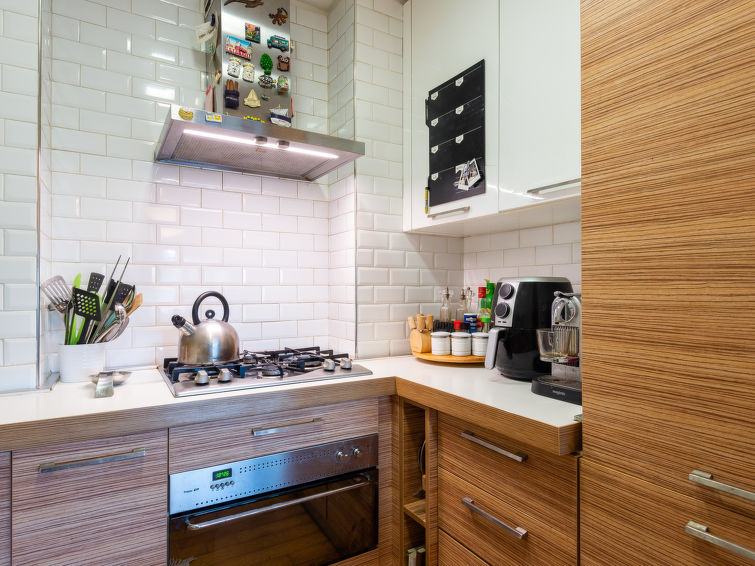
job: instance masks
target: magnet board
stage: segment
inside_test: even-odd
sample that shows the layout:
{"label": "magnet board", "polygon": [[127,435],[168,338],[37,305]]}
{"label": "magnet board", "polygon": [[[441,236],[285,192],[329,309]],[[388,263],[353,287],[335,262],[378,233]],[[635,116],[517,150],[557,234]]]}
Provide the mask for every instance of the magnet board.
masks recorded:
{"label": "magnet board", "polygon": [[[482,60],[430,91],[425,102],[425,121],[429,131],[429,173],[427,186],[429,190],[429,206],[434,206],[485,193],[485,62]],[[475,159],[481,178],[466,191],[458,188],[460,174],[465,165]]]}

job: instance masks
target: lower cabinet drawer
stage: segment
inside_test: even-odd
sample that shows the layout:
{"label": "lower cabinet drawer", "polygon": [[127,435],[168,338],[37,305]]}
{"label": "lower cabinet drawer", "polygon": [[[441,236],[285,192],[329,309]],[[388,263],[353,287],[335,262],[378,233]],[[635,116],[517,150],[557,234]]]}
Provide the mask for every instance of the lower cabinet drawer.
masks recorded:
{"label": "lower cabinet drawer", "polygon": [[339,440],[378,433],[378,399],[365,399],[329,405],[325,405],[200,424],[171,428],[169,438],[169,458],[171,474],[243,459],[251,458]]}
{"label": "lower cabinet drawer", "polygon": [[445,532],[441,530],[439,532],[439,566],[488,566],[488,564],[455,540]]}
{"label": "lower cabinet drawer", "polygon": [[535,519],[504,501],[507,495],[503,492],[492,495],[458,477],[447,470],[440,467],[438,481],[438,526],[485,561],[496,566],[532,566],[577,565],[578,542],[576,536],[569,536]]}
{"label": "lower cabinet drawer", "polygon": [[[732,510],[722,509],[719,505],[687,496],[601,465],[583,458],[581,462],[580,484],[581,564],[585,566],[601,566],[606,564],[626,566],[648,565],[657,566],[735,566],[753,565],[754,561],[709,540],[704,540],[685,531],[690,521],[707,527],[707,535],[714,537],[719,544],[731,543],[755,555],[755,503],[748,517]],[[699,528],[694,531],[701,535],[704,529]]]}

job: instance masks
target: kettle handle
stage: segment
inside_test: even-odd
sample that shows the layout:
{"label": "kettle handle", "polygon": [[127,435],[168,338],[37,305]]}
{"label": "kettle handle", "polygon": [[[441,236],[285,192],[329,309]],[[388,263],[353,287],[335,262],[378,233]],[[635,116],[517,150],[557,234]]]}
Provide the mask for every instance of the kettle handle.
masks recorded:
{"label": "kettle handle", "polygon": [[208,297],[215,297],[219,299],[224,309],[222,321],[228,322],[229,316],[229,305],[225,297],[218,292],[214,291],[208,291],[199,296],[194,303],[192,310],[192,315],[193,323],[196,325],[200,324],[199,311],[200,304]]}

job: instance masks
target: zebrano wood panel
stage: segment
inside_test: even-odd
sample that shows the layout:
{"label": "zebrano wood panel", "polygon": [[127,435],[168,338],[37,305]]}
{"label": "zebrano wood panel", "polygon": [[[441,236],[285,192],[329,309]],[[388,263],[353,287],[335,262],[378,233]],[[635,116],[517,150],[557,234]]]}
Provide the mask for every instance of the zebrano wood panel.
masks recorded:
{"label": "zebrano wood panel", "polygon": [[686,534],[684,529],[689,520],[708,526],[710,533],[751,549],[755,549],[755,518],[724,511],[717,506],[688,497],[583,459],[580,492],[582,517],[582,527],[580,543],[582,566],[602,566],[609,564],[616,566],[740,566],[753,564],[748,559]]}
{"label": "zebrano wood panel", "polygon": [[[344,439],[353,438],[378,433],[378,399],[364,399],[329,405],[324,405],[242,418],[219,421],[210,425],[202,424],[170,428],[170,473],[173,474],[195,469],[282,452]],[[278,429],[274,432],[254,436],[251,431],[256,428]]]}
{"label": "zebrano wood panel", "polygon": [[[14,566],[83,565],[92,566],[134,565],[145,566],[165,566],[167,550],[167,430],[149,433],[59,445],[54,447],[13,452],[12,541]],[[140,448],[147,449],[144,457],[44,473],[40,473],[39,465],[104,457],[131,451]]]}
{"label": "zebrano wood panel", "polygon": [[[578,533],[578,458],[570,455],[559,457],[516,443],[493,432],[445,415],[440,415],[438,446],[438,461],[440,466],[493,495],[505,494],[505,498],[508,503],[576,540]],[[472,432],[476,438],[513,453],[523,453],[527,455],[525,462],[518,462],[462,437],[464,431]]]}
{"label": "zebrano wood panel", "polygon": [[752,369],[755,328],[752,306],[755,281],[755,1],[656,1],[582,0],[582,228],[584,392],[583,450],[585,457],[691,495],[741,509],[741,500],[697,486],[687,479],[693,468],[710,472],[717,480],[755,491],[755,373]]}
{"label": "zebrano wood panel", "polygon": [[11,543],[10,539],[11,533],[10,521],[11,505],[11,479],[10,452],[0,453],[0,566],[8,566],[11,562]]}
{"label": "zebrano wood panel", "polygon": [[439,560],[441,565],[446,566],[488,566],[487,563],[478,557],[445,532],[439,529]]}

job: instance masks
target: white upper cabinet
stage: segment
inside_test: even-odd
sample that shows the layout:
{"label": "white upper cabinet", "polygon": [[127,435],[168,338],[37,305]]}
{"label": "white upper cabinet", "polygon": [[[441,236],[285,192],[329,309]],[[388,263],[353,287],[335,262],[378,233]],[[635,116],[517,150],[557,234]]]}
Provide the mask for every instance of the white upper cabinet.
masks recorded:
{"label": "white upper cabinet", "polygon": [[500,0],[500,117],[499,130],[500,148],[499,207],[501,211],[531,205],[540,200],[549,200],[578,194],[581,174],[580,75],[580,20],[578,0]]}
{"label": "white upper cabinet", "polygon": [[[434,226],[461,219],[468,219],[497,213],[498,207],[497,181],[498,173],[498,75],[499,63],[498,0],[476,0],[473,5],[453,0],[412,0],[404,6],[404,77],[404,122],[405,126],[404,151],[404,187],[405,203],[404,228],[408,230]],[[429,215],[425,213],[425,189],[429,172],[429,134],[425,119],[425,102],[431,90],[481,61],[485,59],[485,193],[432,207]],[[467,207],[467,211],[453,212]]]}
{"label": "white upper cabinet", "polygon": [[[543,224],[550,223],[557,201],[579,194],[580,164],[580,35],[578,0],[478,0],[472,4],[449,0],[410,0],[404,7],[404,229],[451,234],[473,233],[495,229],[500,222],[516,227],[517,219],[509,214],[504,222],[498,212],[527,209],[526,222],[531,225],[541,209]],[[425,120],[425,101],[431,90],[480,61],[485,60],[485,193],[425,209],[425,189],[429,172],[429,132]]]}

